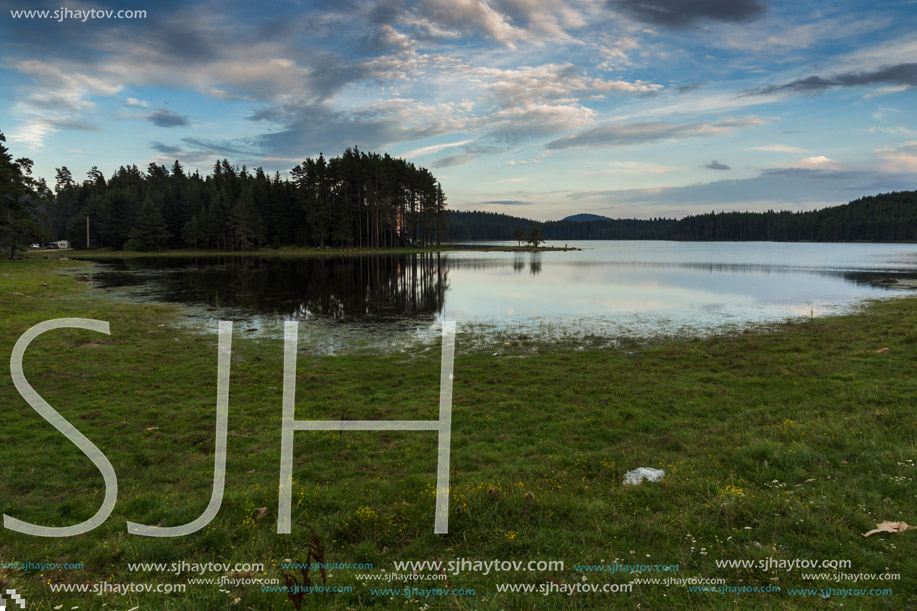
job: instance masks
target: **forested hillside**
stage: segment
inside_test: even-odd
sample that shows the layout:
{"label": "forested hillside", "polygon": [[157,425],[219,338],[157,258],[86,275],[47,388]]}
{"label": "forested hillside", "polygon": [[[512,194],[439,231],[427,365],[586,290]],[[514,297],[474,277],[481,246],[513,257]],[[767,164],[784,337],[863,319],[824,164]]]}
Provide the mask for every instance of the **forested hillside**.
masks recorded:
{"label": "forested hillside", "polygon": [[583,220],[583,214],[566,220],[541,222],[494,213],[449,211],[448,218],[450,240],[514,240],[514,229],[529,230],[534,227],[541,228],[543,237],[549,240],[646,239],[697,241],[871,241],[876,242],[917,241],[917,191],[903,191],[861,198],[844,205],[805,212],[723,212],[689,216],[681,219],[617,219]]}

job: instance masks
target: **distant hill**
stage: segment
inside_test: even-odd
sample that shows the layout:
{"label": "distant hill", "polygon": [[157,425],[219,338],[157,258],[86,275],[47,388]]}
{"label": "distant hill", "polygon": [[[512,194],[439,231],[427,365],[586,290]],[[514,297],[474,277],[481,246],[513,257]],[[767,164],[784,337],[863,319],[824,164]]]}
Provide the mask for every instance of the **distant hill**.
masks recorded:
{"label": "distant hill", "polygon": [[884,242],[917,241],[917,191],[901,191],[860,198],[846,204],[807,212],[723,212],[688,216],[681,219],[612,219],[592,214],[575,214],[558,221],[543,222],[496,213],[449,211],[447,215],[449,239],[459,241],[482,240],[512,240],[513,229],[540,227],[546,240],[618,240],[749,241]]}
{"label": "distant hill", "polygon": [[534,226],[543,226],[543,222],[503,214],[479,211],[468,212],[447,210],[447,236],[449,240],[460,241],[487,240],[511,240],[513,229],[521,227],[527,229]]}
{"label": "distant hill", "polygon": [[562,219],[562,221],[579,222],[600,221],[604,220],[609,221],[614,219],[607,217],[589,213],[581,213],[568,216]]}

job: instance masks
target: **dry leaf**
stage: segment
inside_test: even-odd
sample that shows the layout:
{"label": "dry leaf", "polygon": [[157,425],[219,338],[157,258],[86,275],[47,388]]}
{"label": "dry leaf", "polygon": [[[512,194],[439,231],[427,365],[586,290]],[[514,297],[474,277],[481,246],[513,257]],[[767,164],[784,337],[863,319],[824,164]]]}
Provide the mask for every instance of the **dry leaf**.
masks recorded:
{"label": "dry leaf", "polygon": [[262,507],[257,509],[257,517],[259,520],[263,518],[267,515],[268,509],[267,507]]}
{"label": "dry leaf", "polygon": [[868,532],[863,534],[862,536],[867,537],[874,534],[882,532],[899,533],[909,529],[917,528],[909,525],[904,522],[892,522],[887,521],[877,524],[877,528]]}
{"label": "dry leaf", "polygon": [[884,347],[877,350],[876,349],[876,353],[883,354],[887,354],[891,351],[890,350],[888,347]]}

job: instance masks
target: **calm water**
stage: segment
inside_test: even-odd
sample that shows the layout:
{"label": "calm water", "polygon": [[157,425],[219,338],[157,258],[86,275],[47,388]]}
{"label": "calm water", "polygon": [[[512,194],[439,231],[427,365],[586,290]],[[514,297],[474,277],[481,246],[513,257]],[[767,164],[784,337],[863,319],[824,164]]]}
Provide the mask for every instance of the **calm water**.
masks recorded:
{"label": "calm water", "polygon": [[569,243],[582,251],[531,253],[453,252],[441,255],[379,256],[297,260],[256,258],[146,259],[104,264],[94,276],[95,287],[131,298],[187,305],[194,321],[239,320],[238,328],[277,334],[282,320],[303,320],[305,336],[321,351],[332,352],[358,347],[400,346],[407,339],[432,337],[442,319],[458,320],[459,329],[473,329],[495,334],[527,333],[546,337],[595,335],[610,338],[668,333],[707,333],[790,318],[841,312],[865,299],[898,295],[917,284],[917,245],[867,244],[708,243],[594,241]]}

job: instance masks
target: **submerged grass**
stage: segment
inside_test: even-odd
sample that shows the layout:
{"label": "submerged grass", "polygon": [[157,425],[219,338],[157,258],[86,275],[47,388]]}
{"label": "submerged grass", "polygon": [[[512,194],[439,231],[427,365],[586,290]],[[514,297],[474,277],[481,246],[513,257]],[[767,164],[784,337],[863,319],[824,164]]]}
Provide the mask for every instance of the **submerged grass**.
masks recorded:
{"label": "submerged grass", "polygon": [[[276,534],[282,388],[282,341],[233,335],[226,490],[220,513],[205,529],[186,537],[157,539],[127,535],[125,521],[171,526],[191,521],[206,508],[212,479],[216,386],[216,338],[182,328],[180,308],[113,302],[98,296],[77,279],[83,262],[35,259],[0,263],[0,355],[6,360],[19,336],[35,323],[58,317],[82,317],[110,321],[111,335],[63,329],[37,337],[25,355],[25,375],[36,391],[105,453],[118,475],[118,502],[110,519],[89,534],[48,540],[0,529],[0,562],[84,563],[81,569],[24,572],[0,567],[0,578],[37,608],[124,609],[272,609],[277,608],[384,609],[827,608],[899,609],[917,606],[917,532],[860,536],[883,520],[916,522],[917,380],[912,374],[917,350],[917,298],[872,302],[859,313],[776,326],[768,332],[739,332],[705,338],[636,342],[620,347],[556,345],[525,337],[502,337],[494,345],[456,352],[453,404],[450,534],[433,535],[437,435],[432,432],[297,432],[294,441],[293,535]],[[14,389],[7,369],[0,380],[0,508],[4,514],[42,525],[74,524],[94,515],[105,492],[100,474],[82,454],[29,407]],[[299,352],[296,419],[436,419],[438,411],[439,352],[434,349],[409,354],[317,356]],[[294,597],[253,586],[187,584],[195,574],[129,569],[129,562],[264,563],[264,577],[281,580],[295,571],[280,565],[315,558],[317,548],[326,563],[372,563],[374,570],[332,569],[320,583],[352,590]],[[373,594],[370,588],[442,588],[446,580],[374,582],[360,575],[391,573],[394,560],[563,560],[563,570],[448,574],[448,587],[474,589],[473,597]],[[631,593],[550,595],[497,592],[497,584],[604,584],[667,576],[724,579],[727,586],[779,587],[782,591],[722,594],[694,592],[685,587],[635,584]],[[802,569],[719,568],[717,560],[850,560],[843,573],[901,573],[899,581],[806,578]],[[53,592],[52,584],[187,583],[184,594],[85,594]],[[788,588],[892,588],[891,596],[790,596]],[[574,565],[678,564],[678,573],[583,572]],[[623,487],[623,473],[640,466],[663,468],[663,481]]]}

